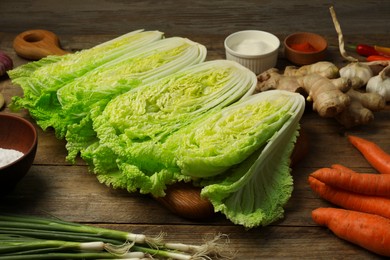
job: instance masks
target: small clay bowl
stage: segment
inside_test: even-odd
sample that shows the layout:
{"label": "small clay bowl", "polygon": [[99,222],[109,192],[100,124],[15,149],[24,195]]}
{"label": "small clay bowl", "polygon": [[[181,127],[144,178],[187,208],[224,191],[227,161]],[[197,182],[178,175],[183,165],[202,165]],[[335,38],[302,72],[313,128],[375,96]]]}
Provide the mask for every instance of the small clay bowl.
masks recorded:
{"label": "small clay bowl", "polygon": [[0,148],[10,150],[15,150],[24,154],[16,160],[14,160],[5,165],[1,164],[0,167],[0,195],[5,195],[11,192],[22,178],[27,174],[35,158],[37,147],[38,138],[36,129],[29,121],[19,116],[8,113],[0,113]]}
{"label": "small clay bowl", "polygon": [[305,32],[301,32],[292,34],[286,37],[284,41],[284,55],[288,60],[296,65],[307,65],[322,61],[326,59],[326,55],[327,49],[328,44],[325,38],[320,35],[313,33]]}

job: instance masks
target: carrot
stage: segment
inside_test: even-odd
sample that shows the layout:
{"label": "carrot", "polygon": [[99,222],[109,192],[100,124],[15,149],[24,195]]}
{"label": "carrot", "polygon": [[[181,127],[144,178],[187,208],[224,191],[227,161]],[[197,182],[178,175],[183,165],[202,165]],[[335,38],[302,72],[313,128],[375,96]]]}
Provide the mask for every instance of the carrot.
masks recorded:
{"label": "carrot", "polygon": [[309,175],[328,185],[356,193],[368,195],[381,196],[390,198],[390,174],[380,174],[362,173],[358,173],[344,166],[338,164],[331,167],[333,168],[321,168],[315,171]]}
{"label": "carrot", "polygon": [[309,182],[311,189],[315,192],[322,198],[334,204],[346,209],[375,214],[385,217],[390,219],[390,199],[382,197],[366,195],[355,193],[334,187],[333,187],[322,182],[311,176],[309,176]]}
{"label": "carrot", "polygon": [[340,164],[332,164],[331,167],[333,169],[337,169],[342,171],[351,172],[356,172],[351,169],[347,167]]}
{"label": "carrot", "polygon": [[368,140],[355,136],[350,135],[349,134],[348,139],[352,145],[356,147],[362,154],[371,165],[378,171],[383,174],[390,174],[390,154],[389,154],[383,150],[376,144]]}
{"label": "carrot", "polygon": [[390,256],[390,220],[386,218],[377,215],[335,208],[319,208],[312,211],[312,218],[317,224],[328,227],[335,235],[343,239],[360,246],[370,251],[383,256]]}

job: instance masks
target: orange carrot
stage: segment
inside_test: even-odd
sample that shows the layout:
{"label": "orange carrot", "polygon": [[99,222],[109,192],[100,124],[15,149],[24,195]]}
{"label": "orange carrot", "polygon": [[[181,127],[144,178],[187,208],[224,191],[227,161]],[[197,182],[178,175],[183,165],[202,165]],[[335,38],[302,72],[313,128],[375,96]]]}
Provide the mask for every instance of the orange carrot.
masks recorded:
{"label": "orange carrot", "polygon": [[356,193],[368,195],[381,196],[390,198],[390,174],[380,174],[362,173],[358,173],[344,166],[340,165],[333,165],[332,168],[321,168],[315,171],[309,175],[328,185]]}
{"label": "orange carrot", "polygon": [[362,154],[371,165],[378,171],[383,174],[390,174],[390,154],[389,154],[383,150],[376,144],[368,140],[355,136],[349,135],[348,138],[351,144],[355,146]]}
{"label": "orange carrot", "polygon": [[334,204],[346,209],[375,214],[385,217],[390,219],[390,199],[382,197],[376,196],[364,195],[356,193],[333,187],[322,182],[311,176],[309,176],[309,182],[311,189],[315,192],[322,198]]}
{"label": "orange carrot", "polygon": [[312,218],[317,224],[328,227],[335,235],[350,242],[358,245],[370,251],[383,256],[390,256],[390,220],[377,215],[341,209],[335,208],[319,208],[312,211]]}
{"label": "orange carrot", "polygon": [[351,169],[347,167],[340,164],[334,164],[332,165],[331,166],[332,169],[337,169],[342,171],[351,172],[356,172]]}

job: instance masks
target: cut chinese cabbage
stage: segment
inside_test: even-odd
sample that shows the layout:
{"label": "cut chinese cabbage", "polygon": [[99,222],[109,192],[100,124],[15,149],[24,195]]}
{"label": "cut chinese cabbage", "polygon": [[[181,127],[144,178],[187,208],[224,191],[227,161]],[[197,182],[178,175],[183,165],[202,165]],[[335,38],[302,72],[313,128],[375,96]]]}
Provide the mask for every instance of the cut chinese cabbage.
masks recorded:
{"label": "cut chinese cabbage", "polygon": [[116,188],[124,188],[130,191],[138,190],[142,193],[151,193],[156,196],[162,196],[167,185],[183,179],[188,180],[180,171],[171,152],[166,154],[161,147],[166,139],[180,129],[200,119],[214,113],[244,97],[252,94],[257,82],[256,76],[250,71],[237,63],[224,60],[206,62],[192,66],[159,80],[132,90],[115,98],[108,103],[101,115],[94,119],[93,124],[99,141],[89,146],[81,155],[88,163],[101,181]]}
{"label": "cut chinese cabbage", "polygon": [[91,119],[92,113],[99,114],[111,99],[129,90],[171,74],[191,65],[197,64],[205,60],[207,51],[204,46],[188,39],[177,37],[172,37],[149,43],[137,49],[89,71],[67,83],[55,91],[42,91],[40,96],[35,98],[34,106],[29,108],[29,112],[35,119],[38,125],[43,129],[53,127],[58,138],[67,138],[68,159],[73,161],[80,150],[87,145],[94,137]]}
{"label": "cut chinese cabbage", "polygon": [[[221,212],[234,223],[250,228],[261,225],[265,226],[283,217],[284,212],[283,208],[289,199],[293,189],[293,181],[290,166],[290,157],[299,131],[299,121],[304,111],[305,101],[300,94],[277,90],[273,90],[254,95],[227,108],[226,115],[214,115],[202,124],[201,128],[212,129],[212,134],[203,130],[204,135],[200,134],[198,138],[192,141],[197,143],[200,148],[206,146],[205,150],[201,149],[193,156],[190,150],[188,154],[180,151],[177,153],[179,164],[184,165],[183,172],[196,177],[209,175],[210,169],[219,169],[221,163],[225,168],[228,163],[232,164],[241,159],[242,154],[247,154],[249,148],[256,144],[257,149],[240,163],[214,177],[201,179],[202,188],[201,195],[211,201],[215,210]],[[225,126],[222,134],[212,145],[222,150],[214,154],[206,153],[209,149],[208,144],[221,123]],[[253,113],[255,102],[260,108],[261,114]],[[245,120],[253,121],[253,126],[246,124]],[[185,145],[179,149],[183,151],[189,146]],[[203,159],[201,155],[202,151],[206,152]],[[203,131],[199,128],[193,131]]]}
{"label": "cut chinese cabbage", "polygon": [[168,137],[164,145],[165,152],[173,152],[178,164],[181,169],[183,174],[201,178],[210,177],[222,173],[232,166],[240,163],[266,143],[275,132],[279,130],[291,115],[290,108],[290,103],[286,101],[290,96],[282,95],[277,98],[276,94],[273,95],[267,94],[252,96],[236,104],[230,106],[209,116],[206,120],[182,129],[176,133]]}
{"label": "cut chinese cabbage", "polygon": [[[58,137],[66,137],[68,142],[66,146],[69,152],[68,159],[73,160],[79,151],[95,136],[92,127],[91,117],[95,114],[100,114],[108,102],[115,97],[130,90],[159,79],[178,71],[186,67],[203,62],[206,57],[206,48],[202,45],[180,37],[172,37],[148,44],[131,55],[111,61],[63,86],[57,91],[58,105],[51,104],[44,109],[42,120],[36,120],[42,128],[53,127]],[[85,133],[80,137],[80,132]]]}
{"label": "cut chinese cabbage", "polygon": [[133,52],[147,44],[159,40],[163,38],[163,33],[158,31],[150,31],[136,30],[90,48],[73,53],[60,56],[49,56],[37,61],[27,63],[7,72],[13,83],[21,86],[24,93],[24,97],[14,97],[12,104],[13,108],[26,108],[34,111],[34,107],[41,98],[45,100],[40,102],[55,102],[56,97],[55,94],[58,89],[76,78],[82,76],[86,73],[110,61]]}

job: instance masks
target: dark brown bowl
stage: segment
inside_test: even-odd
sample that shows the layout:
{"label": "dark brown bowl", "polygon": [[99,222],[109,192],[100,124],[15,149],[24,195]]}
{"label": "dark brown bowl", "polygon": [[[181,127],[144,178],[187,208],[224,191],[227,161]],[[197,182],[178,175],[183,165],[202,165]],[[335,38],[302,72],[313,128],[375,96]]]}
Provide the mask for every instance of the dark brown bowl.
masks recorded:
{"label": "dark brown bowl", "polygon": [[[304,32],[299,33],[295,33],[290,35],[285,38],[284,43],[284,54],[287,59],[291,62],[297,65],[306,65],[315,63],[326,59],[326,53],[328,45],[326,39],[319,35],[314,33]],[[294,45],[301,45],[303,44],[309,44],[315,50],[309,51],[301,51],[293,48]]]}
{"label": "dark brown bowl", "polygon": [[0,148],[17,150],[23,153],[24,155],[18,159],[4,166],[0,166],[0,195],[4,195],[9,193],[14,189],[16,185],[28,172],[35,158],[37,147],[37,132],[34,126],[27,120],[17,115],[5,113],[0,113]]}

